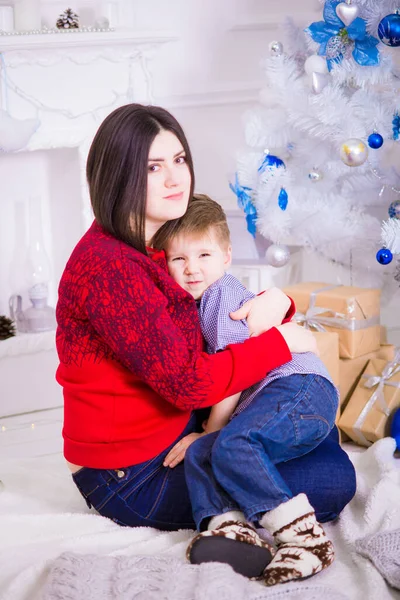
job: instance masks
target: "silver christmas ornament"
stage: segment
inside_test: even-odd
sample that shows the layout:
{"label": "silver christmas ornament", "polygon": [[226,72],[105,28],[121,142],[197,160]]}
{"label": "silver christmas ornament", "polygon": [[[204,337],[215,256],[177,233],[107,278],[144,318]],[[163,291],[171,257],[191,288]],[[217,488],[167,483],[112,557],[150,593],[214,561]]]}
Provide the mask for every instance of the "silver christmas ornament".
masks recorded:
{"label": "silver christmas ornament", "polygon": [[342,2],[336,6],[336,13],[339,18],[347,27],[358,17],[359,13],[359,7],[351,3],[351,0],[347,0],[347,2]]}
{"label": "silver christmas ornament", "polygon": [[281,42],[277,41],[272,41],[269,45],[269,49],[271,56],[281,56],[283,53],[283,45]]}
{"label": "silver christmas ornament", "polygon": [[322,180],[323,178],[323,173],[319,170],[316,168],[314,168],[309,172],[308,177],[311,182],[316,183]]}
{"label": "silver christmas ornament", "polygon": [[330,78],[329,80],[329,75],[324,74],[316,72],[315,71],[312,75],[312,88],[315,94],[320,94],[324,88],[328,85]]}
{"label": "silver christmas ornament", "polygon": [[352,138],[345,141],[342,145],[340,149],[340,158],[347,166],[351,167],[355,167],[360,166],[365,163],[368,157],[368,148],[366,144],[361,140],[356,138]]}
{"label": "silver christmas ornament", "polygon": [[284,245],[272,244],[267,250],[265,255],[268,263],[270,265],[277,268],[285,266],[289,262],[290,258],[290,252],[288,247]]}
{"label": "silver christmas ornament", "polygon": [[105,16],[99,16],[96,20],[94,26],[96,28],[100,29],[104,31],[108,29],[110,24],[109,19]]}
{"label": "silver christmas ornament", "polygon": [[327,74],[328,72],[328,68],[326,60],[324,57],[317,55],[310,55],[306,60],[304,64],[304,68],[307,75],[312,76],[313,72]]}

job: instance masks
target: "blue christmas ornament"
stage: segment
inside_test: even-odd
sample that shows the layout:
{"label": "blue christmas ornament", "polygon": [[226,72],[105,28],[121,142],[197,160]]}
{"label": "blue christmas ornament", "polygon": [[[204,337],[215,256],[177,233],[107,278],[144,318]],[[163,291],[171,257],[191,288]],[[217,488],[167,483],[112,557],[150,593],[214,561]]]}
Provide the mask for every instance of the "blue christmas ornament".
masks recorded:
{"label": "blue christmas ornament", "polygon": [[336,7],[342,2],[335,0],[326,0],[323,13],[324,21],[314,22],[305,30],[315,42],[320,44],[319,55],[327,57],[327,61],[328,69],[331,70],[336,63],[340,63],[343,59],[348,49],[353,48],[352,55],[355,61],[362,66],[374,66],[379,64],[379,52],[377,48],[379,40],[368,34],[366,28],[366,24],[364,20],[358,17],[348,26],[340,19],[336,13]]}
{"label": "blue christmas ornament", "polygon": [[258,171],[260,174],[264,172],[267,168],[271,170],[275,167],[285,167],[285,163],[278,157],[274,155],[267,153],[258,169]]}
{"label": "blue christmas ornament", "polygon": [[375,132],[368,137],[368,143],[369,147],[373,149],[377,149],[381,148],[384,142],[383,136],[376,132]]}
{"label": "blue christmas ornament", "polygon": [[377,261],[382,265],[386,265],[390,264],[393,258],[393,254],[390,250],[386,248],[382,248],[377,252],[376,257]]}
{"label": "blue christmas ornament", "polygon": [[400,115],[397,113],[395,113],[392,123],[393,129],[393,138],[394,140],[398,140],[400,136]]}
{"label": "blue christmas ornament", "polygon": [[390,218],[395,218],[400,220],[400,200],[396,200],[391,203],[389,207],[388,212]]}
{"label": "blue christmas ornament", "polygon": [[396,47],[400,46],[400,14],[396,13],[388,15],[381,20],[378,27],[378,35],[382,43],[388,46],[392,47]]}
{"label": "blue christmas ornament", "polygon": [[237,197],[239,207],[243,210],[246,216],[247,228],[248,232],[254,237],[256,236],[256,232],[257,210],[252,201],[250,192],[253,190],[250,187],[242,186],[239,183],[238,176],[236,172],[235,177],[235,184],[229,184],[230,189],[234,192]]}
{"label": "blue christmas ornament", "polygon": [[285,211],[287,209],[288,203],[288,195],[285,189],[283,188],[281,188],[281,189],[278,200],[279,207],[280,207],[282,211]]}
{"label": "blue christmas ornament", "polygon": [[395,438],[397,449],[400,450],[400,409],[398,409],[394,414],[393,419],[391,425],[391,437]]}

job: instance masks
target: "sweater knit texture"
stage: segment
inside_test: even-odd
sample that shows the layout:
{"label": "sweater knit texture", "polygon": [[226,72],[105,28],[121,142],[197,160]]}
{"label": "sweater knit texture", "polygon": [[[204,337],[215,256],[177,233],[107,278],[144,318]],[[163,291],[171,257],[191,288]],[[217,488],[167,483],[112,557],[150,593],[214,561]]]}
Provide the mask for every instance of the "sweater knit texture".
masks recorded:
{"label": "sweater knit texture", "polygon": [[367,558],[373,563],[375,567],[392,587],[400,590],[400,529],[390,531],[380,532],[361,539],[356,541],[356,549],[358,553]]}
{"label": "sweater knit texture", "polygon": [[311,583],[289,584],[268,589],[236,573],[227,565],[219,563],[205,563],[201,565],[191,565],[174,558],[145,556],[109,556],[81,555],[73,553],[64,553],[52,564],[43,596],[43,600],[204,600],[300,600],[319,600],[323,598],[331,600],[346,600],[346,596],[331,587]]}

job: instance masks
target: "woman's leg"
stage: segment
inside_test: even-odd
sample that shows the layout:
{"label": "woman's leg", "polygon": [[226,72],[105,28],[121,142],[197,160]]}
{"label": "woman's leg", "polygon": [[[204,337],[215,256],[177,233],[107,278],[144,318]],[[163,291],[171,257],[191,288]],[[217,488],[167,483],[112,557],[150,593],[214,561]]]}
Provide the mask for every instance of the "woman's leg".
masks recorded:
{"label": "woman's leg", "polygon": [[143,463],[118,469],[100,469],[84,468],[73,475],[74,481],[90,508],[95,508],[101,515],[109,518],[119,524],[133,527],[144,526],[152,527],[162,530],[176,530],[184,528],[194,529],[195,525],[192,514],[192,509],[186,482],[183,462],[172,469],[163,465],[164,458],[180,438],[196,430],[196,420],[194,414],[186,428],[175,442],[161,454]]}
{"label": "woman's leg", "polygon": [[322,523],[335,519],[354,496],[356,489],[356,476],[354,467],[344,450],[340,447],[337,430],[335,426],[329,436],[313,450],[307,454],[298,458],[275,465],[294,496],[304,491],[316,513],[317,520]]}

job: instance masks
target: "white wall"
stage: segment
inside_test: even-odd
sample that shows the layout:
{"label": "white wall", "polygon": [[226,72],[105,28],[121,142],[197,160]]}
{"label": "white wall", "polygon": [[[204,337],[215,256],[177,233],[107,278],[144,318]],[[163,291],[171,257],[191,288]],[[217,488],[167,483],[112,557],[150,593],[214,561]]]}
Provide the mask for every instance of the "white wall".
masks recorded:
{"label": "white wall", "polygon": [[[150,67],[153,85],[153,101],[170,109],[184,126],[195,158],[196,188],[213,196],[229,210],[236,210],[236,200],[228,185],[234,174],[236,153],[243,143],[242,113],[257,101],[258,92],[262,85],[261,60],[267,55],[269,40],[279,37],[278,26],[285,16],[297,10],[298,19],[305,24],[311,20],[318,5],[317,0],[302,1],[300,12],[295,0],[270,1],[250,0],[175,0],[168,2],[161,0],[114,0],[123,27],[149,32],[168,31],[177,39],[155,52]],[[11,293],[20,292],[23,280],[18,270],[22,265],[24,250],[21,245],[27,238],[22,223],[15,219],[15,213],[32,193],[41,197],[47,249],[52,256],[53,278],[51,286],[51,302],[55,303],[57,284],[63,266],[84,225],[79,213],[79,183],[74,175],[75,156],[72,149],[53,156],[51,152],[27,152],[0,156],[0,176],[3,213],[7,216],[0,221],[0,315],[8,312],[8,298]],[[120,64],[111,70],[105,63],[80,66],[73,75],[69,61],[49,65],[47,56],[43,66],[26,65],[17,69],[9,69],[10,77],[31,97],[36,98],[45,91],[47,105],[54,107],[67,106],[69,111],[76,112],[91,106],[92,94],[85,89],[84,82],[92,74],[93,82],[104,74],[104,86],[121,93],[127,85],[127,78],[119,78]],[[46,121],[41,110],[19,96],[9,92],[9,108],[12,114],[20,119],[38,116],[43,122],[39,131],[50,147],[58,115],[46,112]],[[107,8],[107,0],[73,0],[69,5],[80,15],[81,25],[90,26]],[[47,26],[53,27],[60,12],[65,9],[65,1],[42,0],[42,17]],[[247,257],[253,244],[245,229],[243,216],[239,215],[243,222],[243,236],[234,241],[236,255]],[[64,127],[83,127],[83,121],[65,119]],[[38,90],[37,79],[45,73],[45,90]],[[97,111],[96,118],[103,117],[107,111]],[[64,232],[60,236],[60,222]]]}
{"label": "white wall", "polygon": [[[267,55],[269,42],[280,37],[279,24],[287,14],[305,25],[321,16],[319,0],[219,0],[116,0],[122,26],[142,31],[168,31],[177,38],[155,54],[150,67],[152,77],[154,102],[170,109],[177,117],[185,129],[194,155],[197,190],[208,193],[223,204],[228,211],[236,211],[236,201],[228,186],[235,169],[235,157],[243,142],[242,116],[257,100],[258,92],[263,83],[260,62]],[[55,301],[57,281],[63,266],[84,225],[81,212],[77,153],[73,148],[54,152],[41,152],[0,155],[0,193],[3,217],[0,221],[0,315],[7,312],[7,303],[19,257],[15,254],[16,244],[25,244],[24,231],[15,226],[15,213],[21,214],[19,203],[25,201],[32,187],[44,200],[45,239],[52,251],[54,278],[52,285],[52,300]],[[0,375],[4,381],[8,373],[24,372],[28,392],[23,402],[12,397],[15,387],[11,378],[3,384],[9,406],[3,414],[60,405],[61,399],[60,391],[54,382],[54,372],[55,356],[44,361],[43,352],[22,358],[12,357],[0,362]],[[100,0],[73,0],[68,4],[80,14],[82,25],[91,25],[95,17],[104,13],[107,2]],[[251,256],[254,251],[252,240],[245,230],[244,218],[239,212],[235,224],[234,248],[237,255]],[[48,26],[53,26],[58,14],[67,7],[64,1],[42,0],[43,19]],[[34,116],[35,112],[26,101],[15,99],[15,108],[19,118]],[[46,83],[52,99],[56,103],[58,89],[53,89],[54,79],[50,73]],[[78,82],[68,82],[68,95],[83,95]],[[35,77],[32,69],[32,93],[35,92]],[[311,276],[309,262],[306,276]],[[19,386],[18,395],[23,396],[23,390]],[[7,361],[14,361],[12,370]],[[30,377],[29,372],[35,372],[36,377]]]}

